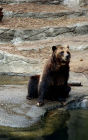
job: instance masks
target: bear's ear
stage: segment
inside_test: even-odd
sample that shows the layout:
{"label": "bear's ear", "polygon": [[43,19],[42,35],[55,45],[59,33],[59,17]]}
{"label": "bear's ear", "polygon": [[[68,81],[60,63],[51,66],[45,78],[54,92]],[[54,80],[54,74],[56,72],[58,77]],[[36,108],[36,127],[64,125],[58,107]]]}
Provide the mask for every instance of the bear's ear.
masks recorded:
{"label": "bear's ear", "polygon": [[56,46],[52,46],[52,50],[53,52],[58,48]]}
{"label": "bear's ear", "polygon": [[68,50],[69,49],[69,45],[67,45]]}
{"label": "bear's ear", "polygon": [[0,6],[0,10],[3,10],[2,6],[1,8]]}

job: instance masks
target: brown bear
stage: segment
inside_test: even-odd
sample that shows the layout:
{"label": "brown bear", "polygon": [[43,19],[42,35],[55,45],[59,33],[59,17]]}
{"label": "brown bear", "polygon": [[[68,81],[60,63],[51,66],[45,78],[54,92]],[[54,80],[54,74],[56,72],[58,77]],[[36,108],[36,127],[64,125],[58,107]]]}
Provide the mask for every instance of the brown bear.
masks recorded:
{"label": "brown bear", "polygon": [[37,105],[40,106],[44,103],[44,99],[53,100],[58,100],[65,99],[67,98],[69,94],[70,88],[68,85],[69,71],[69,64],[71,56],[71,54],[69,50],[69,46],[65,47],[61,46],[63,45],[59,45],[57,46],[53,46],[52,49],[52,53],[48,60],[47,61],[44,67],[43,71],[41,75],[37,75],[31,76],[29,81],[28,88],[28,92],[27,99],[37,98],[38,96],[38,101]]}

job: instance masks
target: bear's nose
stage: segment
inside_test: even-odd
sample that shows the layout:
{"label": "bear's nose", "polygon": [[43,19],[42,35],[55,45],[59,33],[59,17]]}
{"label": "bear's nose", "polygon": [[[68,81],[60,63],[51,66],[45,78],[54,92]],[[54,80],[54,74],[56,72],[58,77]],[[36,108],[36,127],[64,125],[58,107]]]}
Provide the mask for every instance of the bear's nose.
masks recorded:
{"label": "bear's nose", "polygon": [[68,60],[70,57],[68,53],[66,56],[66,60]]}

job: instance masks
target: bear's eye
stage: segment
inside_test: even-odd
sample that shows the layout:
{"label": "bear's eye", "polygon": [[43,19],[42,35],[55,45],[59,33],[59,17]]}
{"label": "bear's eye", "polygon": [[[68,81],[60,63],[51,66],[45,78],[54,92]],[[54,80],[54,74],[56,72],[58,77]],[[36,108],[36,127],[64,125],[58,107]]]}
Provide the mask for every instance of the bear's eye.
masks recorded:
{"label": "bear's eye", "polygon": [[60,54],[63,55],[64,53],[64,51],[61,51]]}

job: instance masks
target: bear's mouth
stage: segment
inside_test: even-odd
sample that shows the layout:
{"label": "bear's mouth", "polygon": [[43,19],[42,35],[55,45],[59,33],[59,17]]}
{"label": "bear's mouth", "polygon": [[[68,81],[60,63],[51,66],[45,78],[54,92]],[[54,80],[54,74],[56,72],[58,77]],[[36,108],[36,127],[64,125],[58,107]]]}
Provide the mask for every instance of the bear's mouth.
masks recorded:
{"label": "bear's mouth", "polygon": [[69,60],[62,60],[61,63],[64,64],[69,63]]}

